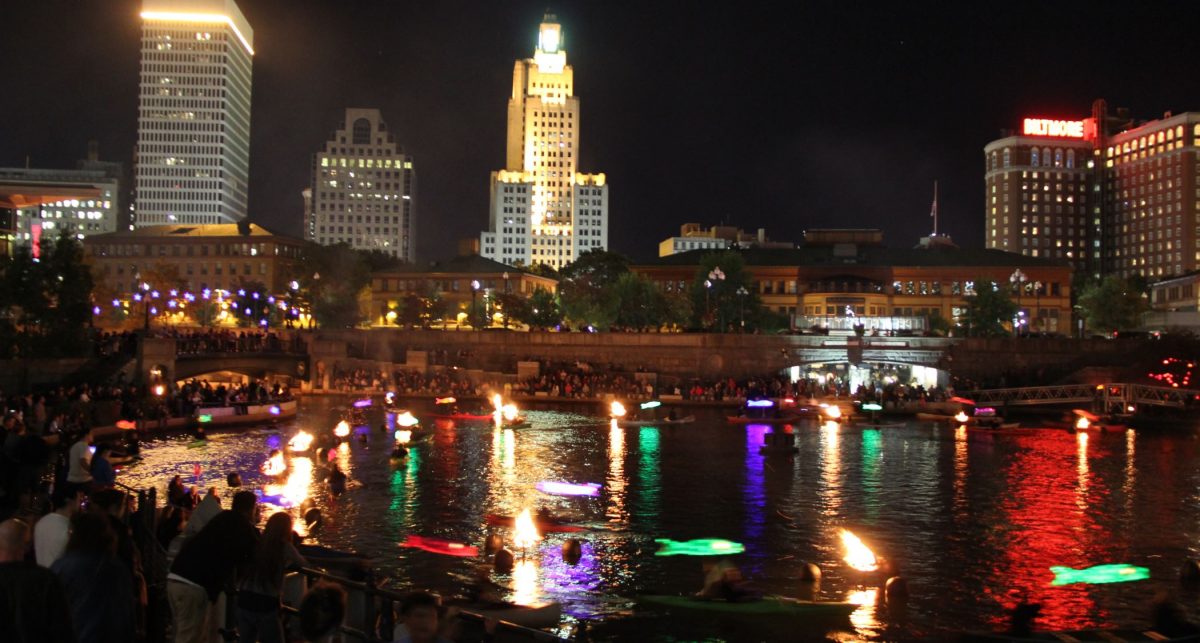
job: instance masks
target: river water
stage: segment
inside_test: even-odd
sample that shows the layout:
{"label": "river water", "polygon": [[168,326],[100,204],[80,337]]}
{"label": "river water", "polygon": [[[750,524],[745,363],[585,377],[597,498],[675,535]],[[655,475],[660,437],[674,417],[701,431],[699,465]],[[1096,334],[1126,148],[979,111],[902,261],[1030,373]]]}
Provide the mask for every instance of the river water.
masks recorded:
{"label": "river water", "polygon": [[[391,439],[376,428],[386,421],[377,396],[364,443],[354,439],[335,450],[335,460],[354,482],[344,496],[332,500],[307,457],[290,457],[287,482],[264,487],[268,499],[299,515],[299,502],[309,499],[324,511],[325,523],[310,536],[321,544],[370,556],[390,588],[426,588],[453,596],[482,560],[444,556],[398,546],[411,534],[481,546],[489,531],[483,516],[545,507],[589,528],[583,534],[546,534],[511,574],[493,574],[517,602],[553,598],[565,605],[561,634],[585,621],[596,640],[881,640],[943,638],[956,631],[1004,629],[1009,610],[1023,597],[1043,605],[1038,627],[1050,629],[1147,625],[1151,601],[1159,591],[1171,592],[1194,620],[1200,618],[1200,595],[1181,590],[1177,577],[1183,561],[1200,557],[1200,442],[1189,432],[1076,434],[1046,430],[1033,435],[990,435],[922,422],[878,430],[828,425],[796,426],[798,455],[759,455],[766,426],[729,426],[717,410],[699,410],[697,423],[672,427],[615,428],[607,424],[598,405],[526,410],[529,428],[499,430],[487,425],[436,424],[434,437],[417,445],[406,463],[393,466],[387,458]],[[741,621],[652,611],[634,601],[637,594],[694,592],[703,581],[700,558],[655,556],[657,538],[684,539],[726,538],[746,546],[733,560],[766,592],[803,597],[815,589],[799,580],[804,560],[816,563],[823,572],[817,598],[861,603],[849,622],[836,626]],[[191,448],[183,437],[152,441],[143,448],[145,460],[121,473],[123,483],[161,489],[175,473],[226,493],[225,474],[236,470],[251,489],[267,483],[257,471],[268,452],[299,430],[330,431],[348,398],[304,398],[298,418],[281,424],[212,434],[206,447]],[[843,562],[840,528],[849,528],[908,580],[910,598],[905,608],[880,605],[880,579],[854,571]],[[1050,566],[1082,567],[1122,562],[1149,568],[1151,579],[1126,584],[1052,586]],[[596,499],[546,496],[533,488],[542,479],[603,484]],[[583,539],[583,558],[576,566],[563,563],[559,547],[568,535]],[[429,407],[416,402],[411,408],[418,417]],[[507,528],[490,528],[508,539]]]}

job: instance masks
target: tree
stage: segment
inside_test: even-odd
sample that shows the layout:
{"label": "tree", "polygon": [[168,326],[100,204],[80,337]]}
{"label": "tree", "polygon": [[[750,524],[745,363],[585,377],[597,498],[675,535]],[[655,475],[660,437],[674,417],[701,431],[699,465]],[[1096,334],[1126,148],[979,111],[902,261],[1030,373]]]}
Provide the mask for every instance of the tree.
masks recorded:
{"label": "tree", "polygon": [[985,337],[1003,336],[1009,334],[1004,325],[1012,321],[1018,309],[1016,304],[1012,300],[1007,289],[999,287],[996,282],[986,279],[976,279],[973,292],[966,295],[966,309],[963,316],[962,323],[968,336]]}
{"label": "tree", "polygon": [[307,267],[298,281],[311,308],[311,315],[321,327],[340,328],[355,327],[364,320],[365,314],[360,304],[360,293],[368,286],[369,274],[363,255],[343,243],[326,246],[309,242],[303,250],[301,264]]}
{"label": "tree", "polygon": [[[757,326],[762,317],[760,313],[761,303],[757,289],[751,280],[741,253],[734,249],[706,254],[700,261],[692,287],[693,321],[697,327],[723,332],[732,325],[736,326],[744,315],[749,330]],[[739,289],[744,289],[745,295],[738,295]]]}
{"label": "tree", "polygon": [[494,296],[495,302],[495,306],[502,315],[504,328],[509,328],[510,320],[515,319],[519,320],[527,316],[525,309],[529,306],[527,300],[519,294],[508,292],[501,292]]}
{"label": "tree", "polygon": [[519,311],[522,315],[518,320],[526,324],[532,329],[548,329],[559,325],[563,319],[554,294],[538,286],[531,295],[525,308]]}
{"label": "tree", "polygon": [[558,292],[563,316],[575,326],[589,326],[599,329],[608,329],[616,320],[620,302],[615,295],[615,287],[622,276],[629,273],[629,260],[622,255],[604,250],[596,249],[581,254],[578,259],[561,270]]}
{"label": "tree", "polygon": [[274,297],[269,294],[264,283],[257,281],[242,281],[233,292],[230,299],[230,311],[239,326],[245,327],[258,326],[265,326],[262,322],[266,319],[267,325],[273,326],[279,323],[282,319],[281,311],[275,303]]}
{"label": "tree", "polygon": [[0,344],[0,352],[9,353],[16,351],[23,355],[55,356],[78,355],[87,349],[87,329],[92,322],[94,304],[92,300],[93,281],[90,270],[84,262],[82,245],[73,237],[63,232],[52,242],[43,242],[41,256],[35,260],[29,247],[18,247],[12,256],[0,262]]}
{"label": "tree", "polygon": [[615,303],[614,326],[640,331],[658,327],[665,312],[665,303],[660,292],[654,284],[644,277],[635,273],[626,272],[620,275],[616,283],[611,287],[612,297]]}
{"label": "tree", "polygon": [[209,299],[201,297],[197,297],[195,301],[187,304],[187,311],[195,324],[201,327],[210,328],[215,324],[220,312],[219,306],[214,302]]}
{"label": "tree", "polygon": [[1086,287],[1078,298],[1078,303],[1083,312],[1088,326],[1093,330],[1107,332],[1140,327],[1142,314],[1150,310],[1140,288],[1144,287],[1135,278],[1125,279],[1115,276],[1108,276],[1099,282]]}

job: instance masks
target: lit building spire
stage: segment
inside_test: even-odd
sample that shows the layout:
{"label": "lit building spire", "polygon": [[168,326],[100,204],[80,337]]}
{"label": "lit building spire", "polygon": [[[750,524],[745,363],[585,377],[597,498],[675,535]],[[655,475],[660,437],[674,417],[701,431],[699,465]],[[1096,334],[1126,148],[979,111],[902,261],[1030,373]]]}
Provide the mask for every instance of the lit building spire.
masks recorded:
{"label": "lit building spire", "polygon": [[607,248],[607,190],[604,174],[578,174],[580,100],[574,95],[573,69],[567,62],[562,26],[553,14],[546,13],[539,27],[533,58],[515,61],[512,94],[508,107],[508,125],[505,169],[492,176],[491,230],[482,234],[480,251],[483,256],[514,265],[546,264],[558,269],[574,260],[583,251]]}

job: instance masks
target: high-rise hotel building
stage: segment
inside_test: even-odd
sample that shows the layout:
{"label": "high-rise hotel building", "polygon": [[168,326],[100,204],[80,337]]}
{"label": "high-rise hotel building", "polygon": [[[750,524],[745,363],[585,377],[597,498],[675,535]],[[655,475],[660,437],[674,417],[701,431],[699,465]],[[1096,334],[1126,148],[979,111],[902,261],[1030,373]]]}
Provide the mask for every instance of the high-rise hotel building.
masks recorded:
{"label": "high-rise hotel building", "polygon": [[553,15],[546,15],[540,25],[534,58],[515,61],[512,96],[508,104],[506,168],[491,174],[490,229],[481,235],[481,255],[513,266],[543,264],[558,269],[575,260],[582,252],[608,247],[608,188],[605,175],[577,173],[580,145],[580,119],[579,100],[574,94],[572,66],[567,65],[561,26]]}
{"label": "high-rise hotel building", "polygon": [[350,108],[346,110],[343,124],[326,143],[324,150],[313,156],[311,187],[305,191],[305,238],[321,244],[347,243],[355,249],[380,251],[408,262],[415,260],[416,177],[411,156],[405,155],[377,109]]}
{"label": "high-rise hotel building", "polygon": [[1200,113],[1189,112],[1146,122],[1132,122],[1122,111],[1110,116],[1103,100],[1094,103],[1091,117],[1080,120],[1024,119],[1021,133],[993,141],[985,147],[986,246],[992,248],[1068,261],[1075,269],[1095,277],[1112,274],[1126,277],[1139,274],[1154,280],[1198,269],[1200,260]]}
{"label": "high-rise hotel building", "polygon": [[253,30],[233,0],[143,0],[141,17],[143,21],[140,82],[134,225],[138,227],[168,224],[208,224],[238,222],[247,215]]}

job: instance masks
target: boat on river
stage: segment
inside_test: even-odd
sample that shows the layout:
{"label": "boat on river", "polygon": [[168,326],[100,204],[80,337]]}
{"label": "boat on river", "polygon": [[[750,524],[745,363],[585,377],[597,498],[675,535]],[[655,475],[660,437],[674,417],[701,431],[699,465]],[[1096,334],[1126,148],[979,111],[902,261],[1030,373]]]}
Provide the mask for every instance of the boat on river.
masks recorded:
{"label": "boat on river", "polygon": [[664,418],[658,419],[654,418],[642,419],[616,419],[618,427],[633,428],[644,426],[665,426],[687,424],[695,422],[695,416],[687,416],[679,418]]}
{"label": "boat on river", "polygon": [[1151,629],[1143,630],[1127,630],[1115,629],[1109,630],[1096,629],[1092,630],[1057,631],[1036,632],[1026,635],[1017,635],[1005,633],[970,632],[961,634],[959,641],[973,643],[1017,643],[1040,642],[1073,643],[1098,643],[1145,642],[1156,641],[1162,643],[1200,642],[1200,633],[1177,636],[1168,636]]}
{"label": "boat on river", "polygon": [[[260,424],[273,421],[293,418],[297,415],[298,402],[294,399],[284,401],[259,404],[246,404],[224,407],[200,407],[195,411],[196,421],[206,425],[206,428],[233,426],[247,424]],[[153,423],[146,424],[152,427]]]}
{"label": "boat on river", "polygon": [[854,603],[807,601],[779,596],[765,596],[759,600],[739,601],[733,602],[721,599],[704,599],[692,596],[660,595],[644,595],[637,597],[638,602],[674,609],[709,612],[730,616],[762,617],[767,616],[790,616],[811,619],[845,619],[860,606]]}
{"label": "boat on river", "polygon": [[494,412],[479,411],[479,412],[434,413],[427,416],[435,419],[457,421],[461,422],[468,421],[480,421],[484,422],[491,421],[494,416]]}

